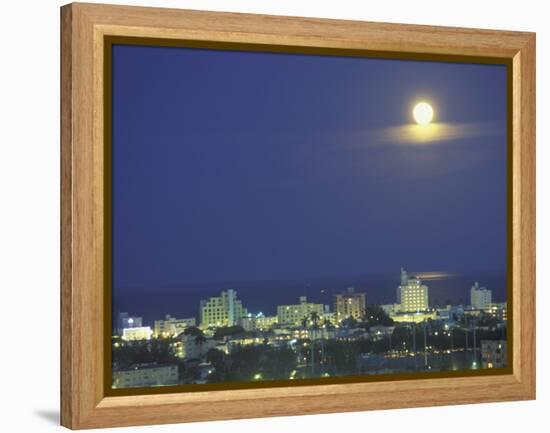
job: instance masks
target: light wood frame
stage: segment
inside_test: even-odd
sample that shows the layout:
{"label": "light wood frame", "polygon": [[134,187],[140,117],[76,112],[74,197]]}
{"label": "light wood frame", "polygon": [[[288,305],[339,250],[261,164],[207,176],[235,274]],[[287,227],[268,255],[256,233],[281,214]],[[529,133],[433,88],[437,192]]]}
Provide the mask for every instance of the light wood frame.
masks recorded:
{"label": "light wood frame", "polygon": [[[270,16],[76,3],[61,8],[61,351],[61,424],[72,429],[351,411],[468,403],[535,399],[535,373],[535,37],[533,33]],[[104,168],[103,45],[105,36],[128,36],[326,48],[369,50],[403,54],[412,53],[490,57],[512,60],[512,248],[512,267],[513,373],[500,375],[250,389],[113,397],[106,397],[104,390],[104,306],[103,277],[105,266],[103,253],[104,231]]]}

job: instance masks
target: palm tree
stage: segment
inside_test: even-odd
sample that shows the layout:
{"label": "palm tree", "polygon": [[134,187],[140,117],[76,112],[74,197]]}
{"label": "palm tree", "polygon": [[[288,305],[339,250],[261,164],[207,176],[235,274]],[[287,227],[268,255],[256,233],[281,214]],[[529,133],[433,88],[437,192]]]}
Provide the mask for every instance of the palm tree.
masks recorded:
{"label": "palm tree", "polygon": [[312,324],[313,334],[313,338],[316,339],[318,338],[319,322],[320,324],[321,319],[320,315],[316,312],[315,311],[310,313],[310,320]]}
{"label": "palm tree", "polygon": [[314,326],[316,326],[318,323],[320,319],[320,317],[318,313],[314,311],[310,313],[310,318]]}
{"label": "palm tree", "polygon": [[327,329],[333,329],[334,327],[334,326],[330,320],[326,318],[325,318],[323,322],[323,327]]}
{"label": "palm tree", "polygon": [[318,324],[320,317],[318,313],[314,311],[310,313],[310,317],[312,324],[312,328],[314,332],[311,339],[311,348],[312,370],[312,376],[315,376],[315,356],[314,358],[315,350],[315,341],[317,336]]}

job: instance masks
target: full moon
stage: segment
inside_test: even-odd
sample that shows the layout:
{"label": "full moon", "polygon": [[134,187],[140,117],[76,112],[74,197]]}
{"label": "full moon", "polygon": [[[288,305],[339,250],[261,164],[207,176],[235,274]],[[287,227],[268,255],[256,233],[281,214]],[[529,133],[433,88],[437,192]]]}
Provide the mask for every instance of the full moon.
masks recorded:
{"label": "full moon", "polygon": [[421,125],[425,125],[430,123],[433,118],[433,110],[430,104],[424,102],[420,102],[414,106],[413,113],[414,118],[417,123]]}

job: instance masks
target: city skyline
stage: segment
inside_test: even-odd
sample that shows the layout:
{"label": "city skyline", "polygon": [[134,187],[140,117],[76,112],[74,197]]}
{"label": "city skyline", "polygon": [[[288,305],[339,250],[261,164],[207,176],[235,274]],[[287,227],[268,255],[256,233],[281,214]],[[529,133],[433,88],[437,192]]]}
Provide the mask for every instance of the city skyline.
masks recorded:
{"label": "city skyline", "polygon": [[[113,279],[115,290],[153,292],[158,287],[204,281],[265,280],[323,275],[358,275],[391,272],[404,261],[413,269],[454,269],[466,273],[484,269],[506,272],[506,71],[505,66],[206,50],[115,45],[113,53]],[[419,98],[430,100],[435,110],[434,124],[442,128],[441,140],[419,144],[406,139],[413,105]]]}
{"label": "city skyline", "polygon": [[503,369],[507,367],[508,304],[507,181],[507,67],[503,65],[222,50],[114,44],[112,50],[112,388],[302,380],[316,378]]}
{"label": "city skyline", "polygon": [[[373,280],[354,280],[349,278],[329,280],[319,279],[318,283],[303,281],[293,284],[276,281],[260,284],[256,282],[228,284],[223,285],[215,284],[195,287],[191,290],[182,290],[180,286],[170,287],[157,291],[155,297],[148,294],[114,297],[114,313],[129,310],[136,310],[146,317],[152,317],[166,313],[198,316],[199,312],[197,305],[200,301],[230,288],[236,289],[246,300],[253,310],[274,313],[275,309],[274,305],[297,297],[296,292],[318,302],[331,303],[332,296],[350,287],[369,294],[369,303],[380,305],[395,302],[396,290],[400,283],[399,268],[394,274]],[[470,296],[471,286],[478,280],[492,289],[494,299],[500,302],[506,301],[506,278],[504,274],[491,276],[483,275],[462,276],[455,274],[436,272],[409,272],[413,276],[420,276],[430,287],[432,303],[441,304],[448,300],[454,304],[466,304]]]}
{"label": "city skyline", "polygon": [[[392,302],[367,302],[367,289],[357,289],[353,285],[342,289],[327,289],[321,290],[334,302],[324,303],[317,298],[308,297],[302,293],[297,297],[293,295],[300,303],[307,301],[320,306],[319,314],[328,313],[334,313],[338,315],[338,305],[348,312],[347,307],[340,303],[341,299],[360,296],[362,305],[362,313],[367,305],[381,306],[386,305],[392,305],[396,308],[395,312],[418,312],[452,305],[482,310],[490,308],[493,303],[502,304],[507,303],[499,297],[493,297],[494,289],[485,286],[481,286],[479,281],[475,281],[468,289],[469,295],[469,302],[456,302],[448,299],[441,303],[439,299],[434,300],[433,296],[429,296],[429,286],[420,275],[413,272],[409,272],[402,266],[400,272],[400,278],[395,297]],[[202,309],[212,300],[231,292],[239,304],[239,312],[245,312],[241,315],[237,314],[232,320],[231,326],[237,324],[239,319],[258,315],[265,316],[264,311],[279,316],[279,309],[290,304],[277,305],[253,312],[247,308],[245,299],[237,298],[240,289],[232,287],[214,289],[204,294],[206,296],[199,301],[198,315],[189,315],[185,320],[192,318],[195,322],[191,325],[187,322],[187,326],[194,326],[196,322],[203,326]],[[123,308],[115,314],[123,318],[128,316],[128,312],[122,312]],[[144,319],[138,316],[138,321],[135,326],[141,327]],[[423,297],[419,300],[415,300],[415,295],[420,291]],[[164,312],[166,318],[176,319],[170,315],[174,312]],[[334,319],[340,321],[349,316],[341,315]],[[412,293],[412,300],[410,295],[403,294],[407,290]],[[310,311],[305,314],[299,314],[300,317],[309,315]],[[356,317],[356,312],[352,312],[352,316]],[[194,319],[199,318],[199,322]]]}
{"label": "city skyline", "polygon": [[[292,304],[277,305],[275,316],[248,310],[235,289],[224,289],[215,296],[200,300],[199,317],[178,317],[168,314],[154,320],[154,327],[141,318],[124,312],[118,314],[113,337],[113,388],[119,388],[246,381],[294,380],[355,374],[392,374],[404,372],[489,369],[506,367],[508,362],[506,344],[507,304],[493,301],[492,291],[476,281],[470,288],[470,302],[466,305],[435,306],[430,300],[429,287],[417,276],[411,275],[402,266],[394,304],[374,305],[367,302],[368,294],[349,287],[344,291],[332,295],[332,305],[320,304],[302,295]],[[346,353],[353,353],[350,359],[336,359]],[[265,361],[273,356],[275,361]]]}

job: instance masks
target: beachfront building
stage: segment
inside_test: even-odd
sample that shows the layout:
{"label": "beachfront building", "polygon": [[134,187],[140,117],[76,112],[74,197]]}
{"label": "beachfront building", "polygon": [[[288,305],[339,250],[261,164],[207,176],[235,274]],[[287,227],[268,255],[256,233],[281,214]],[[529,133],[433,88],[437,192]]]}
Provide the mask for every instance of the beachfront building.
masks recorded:
{"label": "beachfront building", "polygon": [[230,289],[226,291],[222,291],[219,297],[212,297],[206,300],[201,300],[200,305],[200,324],[201,328],[228,326],[234,326],[238,325],[241,319],[247,315],[247,310],[243,306],[241,301],[237,297],[237,291]]}
{"label": "beachfront building", "polygon": [[425,311],[429,309],[428,296],[428,286],[423,284],[419,277],[409,277],[405,269],[401,267],[401,283],[397,289],[397,295],[398,311],[403,312],[416,312]]}
{"label": "beachfront building", "polygon": [[470,302],[471,306],[475,309],[486,310],[490,308],[492,303],[492,291],[484,287],[480,287],[479,283],[475,282],[470,291]]}
{"label": "beachfront building", "polygon": [[421,323],[429,319],[434,320],[437,318],[437,313],[434,309],[434,311],[429,311],[407,312],[395,312],[389,315],[393,321],[397,323]]}
{"label": "beachfront building", "polygon": [[298,304],[286,305],[281,305],[277,306],[277,319],[279,324],[288,325],[301,325],[304,319],[310,320],[313,312],[315,313],[319,319],[319,324],[321,324],[323,319],[324,308],[323,304],[307,302],[306,296],[300,296]]}
{"label": "beachfront building", "polygon": [[122,334],[122,339],[126,341],[150,340],[153,332],[149,326],[144,326],[140,327],[124,328]]}
{"label": "beachfront building", "polygon": [[154,337],[169,337],[179,335],[186,328],[192,326],[196,326],[196,321],[194,317],[190,318],[184,318],[178,319],[167,314],[164,320],[156,320],[154,323]]}
{"label": "beachfront building", "polygon": [[188,335],[181,333],[171,347],[176,356],[182,359],[188,360],[189,359],[199,359],[205,356],[210,349],[217,348],[221,344],[213,338],[208,338],[201,335]]}
{"label": "beachfront building", "polygon": [[364,318],[366,311],[366,293],[356,293],[354,287],[346,289],[348,290],[341,294],[336,294],[334,297],[334,310],[336,323],[339,323],[343,320],[351,317],[357,320],[361,320]]}
{"label": "beachfront building", "polygon": [[117,317],[117,328],[116,330],[119,335],[122,335],[124,329],[138,327],[143,327],[143,321],[142,317],[136,316],[131,316],[126,312],[120,312]]}
{"label": "beachfront building", "polygon": [[240,324],[245,331],[267,330],[271,328],[278,323],[277,316],[266,316],[261,312],[256,315],[249,313],[246,317],[242,318]]}

